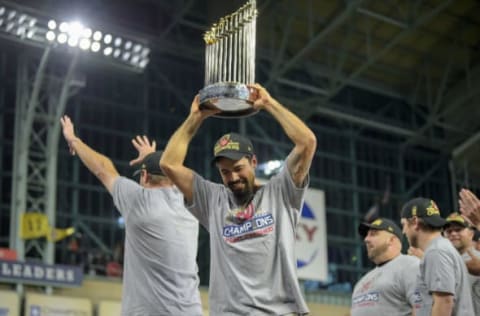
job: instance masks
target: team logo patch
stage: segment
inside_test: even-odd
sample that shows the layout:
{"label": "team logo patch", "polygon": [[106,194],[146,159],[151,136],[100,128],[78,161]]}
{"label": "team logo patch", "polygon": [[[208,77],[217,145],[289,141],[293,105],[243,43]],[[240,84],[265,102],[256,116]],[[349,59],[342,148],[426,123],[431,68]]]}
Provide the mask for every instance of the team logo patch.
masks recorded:
{"label": "team logo patch", "polygon": [[252,219],[244,221],[243,223],[236,225],[232,225],[224,226],[223,231],[223,235],[224,239],[228,242],[237,242],[243,240],[262,236],[271,233],[274,229],[274,224],[275,222],[272,214],[265,214],[261,215],[255,215]]}
{"label": "team logo patch", "polygon": [[378,302],[380,297],[380,293],[378,292],[370,292],[354,297],[352,300],[352,306],[357,307],[358,305],[358,307],[366,305],[370,305]]}
{"label": "team logo patch", "polygon": [[440,215],[440,212],[437,206],[433,200],[430,200],[430,203],[428,207],[426,208],[427,212],[427,216]]}
{"label": "team logo patch", "polygon": [[419,290],[416,290],[414,293],[414,303],[417,304],[422,302],[422,296]]}
{"label": "team logo patch", "polygon": [[230,135],[226,135],[226,136],[219,140],[218,144],[220,147],[224,147],[225,146],[229,143],[230,139]]}
{"label": "team logo patch", "polygon": [[233,210],[229,213],[231,213],[227,218],[227,220],[237,224],[243,223],[245,220],[249,220],[254,217],[255,212],[255,208],[253,202],[250,202],[245,208],[241,208],[234,210]]}
{"label": "team logo patch", "polygon": [[375,220],[374,223],[373,221],[371,225],[374,226],[380,226],[382,224],[382,220],[380,219]]}

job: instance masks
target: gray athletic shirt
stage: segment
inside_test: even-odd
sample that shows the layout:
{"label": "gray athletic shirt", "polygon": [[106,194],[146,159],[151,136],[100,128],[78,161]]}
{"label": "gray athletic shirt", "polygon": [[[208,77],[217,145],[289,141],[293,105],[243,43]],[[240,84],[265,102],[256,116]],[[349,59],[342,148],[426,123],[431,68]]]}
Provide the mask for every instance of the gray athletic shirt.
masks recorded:
{"label": "gray athletic shirt", "polygon": [[[476,276],[471,274],[469,274],[469,280],[471,287],[472,297],[472,301],[475,313],[475,315],[480,315],[480,276]],[[465,262],[471,260],[470,256],[465,252],[462,256]],[[480,252],[476,250],[473,248],[470,249],[476,257],[480,257]]]}
{"label": "gray athletic shirt", "polygon": [[415,294],[416,290],[416,280],[419,269],[419,264],[420,260],[417,257],[401,254],[383,265],[375,267],[359,280],[355,286],[352,296],[352,301],[351,316],[372,316],[377,315],[400,316],[410,316],[418,298]]}
{"label": "gray athletic shirt", "polygon": [[302,188],[296,187],[286,167],[256,192],[251,203],[245,209],[240,209],[236,203],[232,192],[222,184],[210,182],[195,173],[192,205],[188,206],[189,210],[198,218],[200,222],[210,233],[211,260],[209,296],[210,316],[246,315],[250,316],[265,315],[282,315],[290,313],[308,314],[308,309],[301,293],[297,279],[295,245],[296,236],[295,231],[299,218],[308,179]]}
{"label": "gray athletic shirt", "polygon": [[147,189],[137,183],[124,177],[119,177],[114,184],[112,195],[115,205],[125,219],[125,247],[122,304],[122,315],[131,316],[202,315],[201,303],[198,288],[198,281],[196,260],[198,237],[198,222],[184,207],[183,196],[176,187]]}
{"label": "gray athletic shirt", "polygon": [[432,292],[438,292],[451,293],[454,297],[454,306],[452,316],[475,316],[473,308],[467,270],[465,265],[457,250],[452,246],[451,242],[443,237],[439,236],[431,241],[424,253],[424,256],[420,264],[420,272],[417,281],[417,286],[419,297],[421,300],[416,311],[416,316],[431,316],[433,301]]}

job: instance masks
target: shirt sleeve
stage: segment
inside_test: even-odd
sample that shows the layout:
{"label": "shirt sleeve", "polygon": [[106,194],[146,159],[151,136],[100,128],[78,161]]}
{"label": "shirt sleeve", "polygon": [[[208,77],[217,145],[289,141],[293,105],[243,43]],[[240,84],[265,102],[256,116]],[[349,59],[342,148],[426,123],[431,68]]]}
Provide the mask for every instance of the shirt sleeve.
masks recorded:
{"label": "shirt sleeve", "polygon": [[[309,176],[307,175],[301,187],[297,187],[293,180],[292,176],[285,162],[285,164],[281,171],[275,176],[270,179],[270,183],[280,186],[281,194],[284,198],[289,206],[293,208],[298,211],[300,211],[302,207],[304,199],[304,195],[308,187],[309,183]],[[285,161],[288,161],[288,156],[287,158]]]}
{"label": "shirt sleeve", "polygon": [[211,212],[220,211],[218,210],[219,206],[218,199],[219,201],[219,193],[221,192],[223,185],[217,184],[210,181],[206,180],[198,174],[194,172],[193,189],[193,197],[191,205],[186,204],[187,209],[196,217],[204,228],[209,232],[209,219]]}
{"label": "shirt sleeve", "polygon": [[143,189],[141,185],[127,178],[123,177],[118,177],[115,181],[113,186],[112,195],[114,204],[123,217],[127,217],[132,210],[136,204],[136,200],[139,195]]}
{"label": "shirt sleeve", "polygon": [[425,265],[425,282],[427,286],[427,290],[431,293],[434,292],[438,292],[449,293],[453,295],[455,294],[455,266],[453,258],[443,251],[439,250],[435,250],[428,253],[425,257],[424,263]]}
{"label": "shirt sleeve", "polygon": [[403,272],[399,281],[403,286],[404,291],[406,300],[409,302],[413,308],[417,302],[418,304],[418,295],[416,294],[417,290],[417,278],[419,274],[419,268],[420,260],[414,256],[408,258],[410,262],[407,262],[403,268]]}

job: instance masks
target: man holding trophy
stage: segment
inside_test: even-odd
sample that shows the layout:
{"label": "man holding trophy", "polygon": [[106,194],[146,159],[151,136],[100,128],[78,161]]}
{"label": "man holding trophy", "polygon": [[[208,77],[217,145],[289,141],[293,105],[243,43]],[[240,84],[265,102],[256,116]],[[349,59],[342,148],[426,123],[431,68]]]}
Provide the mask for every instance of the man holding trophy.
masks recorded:
{"label": "man holding trophy", "polygon": [[254,110],[265,110],[274,117],[295,145],[286,159],[284,169],[262,187],[255,178],[256,156],[249,140],[235,133],[226,134],[218,140],[214,149],[214,161],[222,177],[223,185],[206,180],[183,164],[191,140],[202,123],[207,117],[218,114],[220,110],[210,109],[201,110],[198,96],[193,100],[189,116],[170,139],[164,151],[160,164],[163,171],[184,194],[186,206],[210,233],[211,261],[210,287],[209,292],[210,315],[303,315],[309,312],[300,290],[296,272],[295,239],[295,228],[299,220],[305,192],[309,182],[308,173],[316,148],[316,136],[301,120],[272,97],[261,85],[248,85],[254,91],[251,96]]}
{"label": "man holding trophy", "polygon": [[[316,148],[316,138],[313,132],[296,116],[276,100],[260,84],[251,84],[254,80],[255,1],[250,1],[236,12],[220,20],[204,37],[207,46],[205,86],[193,100],[190,113],[184,122],[171,137],[160,160],[162,170],[182,192],[188,209],[210,233],[211,264],[209,296],[210,316],[245,315],[306,315],[309,311],[301,292],[297,277],[295,249],[296,236],[295,231],[300,218],[304,197],[309,181],[308,173]],[[294,144],[292,151],[286,158],[284,169],[263,186],[255,178],[257,158],[252,144],[249,139],[236,133],[230,133],[221,137],[215,144],[213,160],[221,175],[223,184],[212,183],[184,165],[189,144],[204,120],[210,116],[225,117],[238,117],[256,114],[261,109],[271,114]]]}

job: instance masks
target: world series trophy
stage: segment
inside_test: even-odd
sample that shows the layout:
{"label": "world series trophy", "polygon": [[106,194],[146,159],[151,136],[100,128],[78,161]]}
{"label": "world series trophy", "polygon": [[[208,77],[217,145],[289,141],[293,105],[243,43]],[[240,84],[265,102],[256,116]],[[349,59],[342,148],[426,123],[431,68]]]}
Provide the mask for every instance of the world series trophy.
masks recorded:
{"label": "world series trophy", "polygon": [[239,117],[251,115],[257,112],[252,106],[252,101],[250,91],[246,84],[255,82],[255,54],[257,9],[255,0],[250,0],[232,14],[223,17],[204,34],[204,40],[206,45],[205,58],[205,87],[199,92],[200,100],[200,107],[221,110],[216,117]]}

